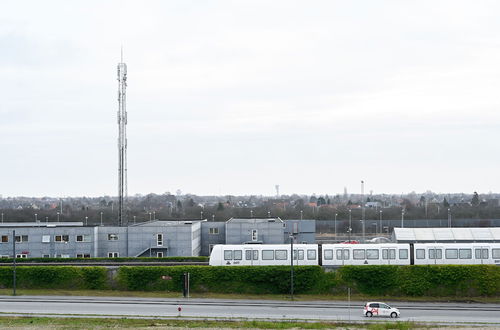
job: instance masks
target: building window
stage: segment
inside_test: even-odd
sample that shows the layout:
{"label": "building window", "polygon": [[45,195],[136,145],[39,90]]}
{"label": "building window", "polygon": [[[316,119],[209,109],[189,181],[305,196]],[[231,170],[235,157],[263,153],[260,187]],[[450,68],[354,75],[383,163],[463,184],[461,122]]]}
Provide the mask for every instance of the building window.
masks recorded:
{"label": "building window", "polygon": [[400,249],[399,252],[399,259],[408,259],[408,249]]}
{"label": "building window", "polygon": [[0,258],[10,258],[10,256],[8,255],[0,255]]}
{"label": "building window", "polygon": [[209,234],[215,234],[213,235],[219,234],[219,228],[209,228]]}
{"label": "building window", "polygon": [[45,258],[50,258],[50,254],[43,254],[42,257]]}
{"label": "building window", "polygon": [[257,229],[253,229],[251,233],[251,240],[253,241],[257,241],[258,239],[258,231]]}
{"label": "building window", "polygon": [[119,253],[117,252],[108,252],[108,258],[117,258],[119,257]]}
{"label": "building window", "polygon": [[159,258],[163,258],[164,254],[163,252],[157,252],[157,257]]}
{"label": "building window", "polygon": [[108,240],[110,241],[114,241],[118,240],[118,235],[116,234],[108,234]]}
{"label": "building window", "polygon": [[70,258],[70,255],[66,254],[56,254],[55,257],[58,258]]}
{"label": "building window", "polygon": [[16,243],[28,242],[28,235],[18,235],[20,236],[15,236]]}
{"label": "building window", "polygon": [[1,240],[2,243],[8,243],[9,241],[9,236],[7,235],[2,235]]}
{"label": "building window", "polygon": [[42,243],[50,243],[50,235],[42,235]]}
{"label": "building window", "polygon": [[69,241],[69,235],[56,235],[55,238],[55,242],[62,243],[68,243]]}
{"label": "building window", "polygon": [[76,258],[90,258],[90,254],[85,254],[79,253],[81,254],[76,254]]}
{"label": "building window", "polygon": [[217,244],[209,244],[209,251],[210,255],[213,249],[213,247]]}
{"label": "building window", "polygon": [[157,246],[163,246],[163,234],[157,234]]}
{"label": "building window", "polygon": [[89,242],[91,241],[90,236],[91,235],[77,235],[76,238],[76,242]]}
{"label": "building window", "polygon": [[27,258],[27,254],[16,254],[16,258]]}

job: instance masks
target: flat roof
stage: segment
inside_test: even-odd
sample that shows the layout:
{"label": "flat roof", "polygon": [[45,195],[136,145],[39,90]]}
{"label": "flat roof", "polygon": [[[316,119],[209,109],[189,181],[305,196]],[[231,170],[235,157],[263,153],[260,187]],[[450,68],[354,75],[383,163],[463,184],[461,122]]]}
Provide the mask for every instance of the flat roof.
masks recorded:
{"label": "flat roof", "polygon": [[431,242],[444,241],[500,241],[500,227],[465,227],[443,228],[399,228],[395,227],[393,235],[393,240],[398,242],[403,241],[416,241],[420,242],[427,241]]}

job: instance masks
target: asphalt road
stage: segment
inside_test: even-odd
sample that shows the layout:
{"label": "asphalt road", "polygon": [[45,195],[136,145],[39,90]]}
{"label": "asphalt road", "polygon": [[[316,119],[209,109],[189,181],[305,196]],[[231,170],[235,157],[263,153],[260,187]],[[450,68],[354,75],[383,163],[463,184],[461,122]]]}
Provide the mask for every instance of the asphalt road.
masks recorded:
{"label": "asphalt road", "polygon": [[[230,318],[265,319],[277,320],[282,319],[289,320],[294,319],[315,320],[370,321],[382,318],[366,318],[361,315],[364,302],[351,302],[350,310],[347,302],[337,301],[310,301],[312,302],[253,300],[186,299],[129,298],[113,297],[71,297],[49,296],[0,296],[0,312],[4,314],[27,315],[82,315],[148,317],[193,317],[225,319]],[[402,316],[397,320],[409,320],[419,322],[434,322],[442,324],[467,323],[474,324],[486,324],[500,326],[500,304],[435,303],[395,303],[387,302],[392,306],[399,308]],[[384,320],[396,321],[394,319],[384,318]],[[181,312],[177,311],[180,306]]]}

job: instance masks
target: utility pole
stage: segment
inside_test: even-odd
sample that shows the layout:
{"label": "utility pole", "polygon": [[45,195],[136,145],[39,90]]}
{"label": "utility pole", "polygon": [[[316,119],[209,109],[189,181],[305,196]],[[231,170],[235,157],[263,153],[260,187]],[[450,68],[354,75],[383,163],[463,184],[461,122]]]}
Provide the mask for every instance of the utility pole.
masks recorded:
{"label": "utility pole", "polygon": [[15,230],[13,230],[12,240],[13,242],[13,295],[16,296],[16,244],[15,246],[16,242]]}

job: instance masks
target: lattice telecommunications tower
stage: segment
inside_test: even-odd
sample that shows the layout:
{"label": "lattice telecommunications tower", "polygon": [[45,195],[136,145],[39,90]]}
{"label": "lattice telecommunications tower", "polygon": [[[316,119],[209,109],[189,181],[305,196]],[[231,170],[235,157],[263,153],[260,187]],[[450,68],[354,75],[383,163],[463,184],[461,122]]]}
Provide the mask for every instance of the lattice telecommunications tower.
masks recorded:
{"label": "lattice telecommunications tower", "polygon": [[118,224],[121,226],[126,224],[126,217],[124,209],[124,205],[127,194],[127,148],[126,127],[127,123],[126,100],[126,93],[127,67],[125,63],[123,63],[123,57],[122,55],[121,60],[117,67],[118,81],[118,105],[119,103],[118,116],[119,133],[118,142],[118,157],[119,161],[118,168]]}

